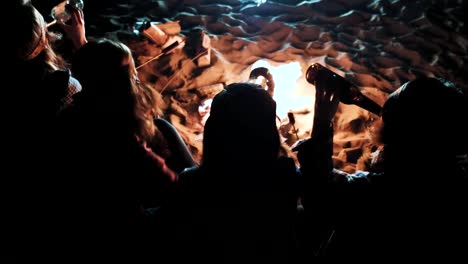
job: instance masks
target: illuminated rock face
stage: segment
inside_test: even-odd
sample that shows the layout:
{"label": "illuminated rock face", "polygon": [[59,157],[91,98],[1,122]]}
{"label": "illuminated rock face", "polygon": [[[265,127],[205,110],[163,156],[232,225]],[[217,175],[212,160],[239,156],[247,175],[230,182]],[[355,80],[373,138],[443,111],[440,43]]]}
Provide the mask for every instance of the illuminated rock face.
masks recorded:
{"label": "illuminated rock face", "polygon": [[[287,124],[287,112],[293,109],[298,137],[305,137],[310,133],[314,87],[303,80],[303,74],[310,64],[317,62],[328,67],[358,86],[365,95],[382,105],[388,94],[407,81],[422,75],[444,77],[467,89],[467,51],[468,43],[461,4],[444,3],[449,1],[397,1],[359,0],[355,1],[321,0],[296,1],[292,0],[267,1],[260,5],[255,1],[225,0],[213,1],[191,0],[182,1],[117,0],[115,1],[87,1],[85,11],[89,35],[100,35],[108,31],[130,45],[134,51],[136,60],[141,63],[158,54],[161,47],[130,35],[128,29],[139,19],[146,17],[158,23],[179,21],[181,33],[169,33],[169,41],[189,36],[194,29],[199,29],[210,37],[210,57],[198,60],[197,48],[186,44],[172,53],[140,69],[140,78],[162,93],[166,106],[167,118],[175,124],[191,147],[196,157],[200,157],[203,126],[206,115],[201,116],[198,109],[226,84],[247,80],[254,63],[261,60],[277,71],[273,73],[276,84],[275,92],[280,118],[279,125]],[[341,105],[335,121],[335,165],[353,170],[358,157],[370,147],[366,130],[374,117],[358,107]],[[287,143],[294,141],[295,135],[292,128],[284,133]],[[288,67],[295,68],[293,72],[289,71]]]}

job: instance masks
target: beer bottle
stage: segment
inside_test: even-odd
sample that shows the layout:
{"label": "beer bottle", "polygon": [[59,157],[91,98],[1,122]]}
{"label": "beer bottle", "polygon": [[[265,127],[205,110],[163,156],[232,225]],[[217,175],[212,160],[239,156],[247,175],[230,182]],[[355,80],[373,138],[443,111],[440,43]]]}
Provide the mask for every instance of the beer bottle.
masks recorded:
{"label": "beer bottle", "polygon": [[340,89],[338,95],[340,98],[340,102],[347,104],[353,104],[358,106],[364,109],[377,115],[381,115],[382,108],[376,103],[361,93],[359,89],[354,85],[339,75],[318,63],[314,63],[307,69],[306,74],[306,80],[310,83],[316,85],[316,79],[321,75],[326,75],[330,78],[334,80],[334,82],[329,84],[335,86],[330,88],[336,89]]}

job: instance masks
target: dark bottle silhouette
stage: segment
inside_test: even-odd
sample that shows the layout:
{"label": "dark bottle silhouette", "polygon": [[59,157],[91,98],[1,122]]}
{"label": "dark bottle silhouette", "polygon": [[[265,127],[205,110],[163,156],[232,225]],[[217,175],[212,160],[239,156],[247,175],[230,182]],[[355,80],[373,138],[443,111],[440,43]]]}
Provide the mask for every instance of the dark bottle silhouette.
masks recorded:
{"label": "dark bottle silhouette", "polygon": [[306,74],[306,80],[310,83],[315,85],[315,82],[319,75],[328,75],[325,77],[334,79],[332,84],[334,89],[340,89],[338,93],[337,93],[340,98],[340,102],[347,104],[353,104],[358,106],[364,109],[377,115],[381,115],[382,107],[361,93],[357,87],[342,77],[318,63],[314,63],[307,69]]}

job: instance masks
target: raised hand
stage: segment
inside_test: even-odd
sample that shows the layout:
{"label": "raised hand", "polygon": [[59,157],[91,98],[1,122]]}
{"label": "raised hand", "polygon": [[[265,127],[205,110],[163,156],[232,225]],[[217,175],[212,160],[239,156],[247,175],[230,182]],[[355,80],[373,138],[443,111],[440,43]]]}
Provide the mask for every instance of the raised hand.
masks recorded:
{"label": "raised hand", "polygon": [[325,133],[329,130],[330,124],[334,117],[336,113],[340,99],[340,91],[339,86],[342,85],[337,77],[333,74],[321,74],[326,72],[322,72],[316,76],[314,83],[316,91],[314,120],[312,133],[312,137]]}
{"label": "raised hand", "polygon": [[59,24],[61,28],[62,28],[66,35],[72,42],[74,50],[78,50],[82,46],[87,43],[85,32],[85,27],[84,14],[82,10],[72,5],[67,5],[66,9],[69,9],[71,16],[71,23],[65,25]]}

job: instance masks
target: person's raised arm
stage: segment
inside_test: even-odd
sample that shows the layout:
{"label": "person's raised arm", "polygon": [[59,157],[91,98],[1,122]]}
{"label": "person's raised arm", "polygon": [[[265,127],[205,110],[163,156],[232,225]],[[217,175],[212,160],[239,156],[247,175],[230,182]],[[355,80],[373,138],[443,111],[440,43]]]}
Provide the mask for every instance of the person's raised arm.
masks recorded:
{"label": "person's raised arm", "polygon": [[85,32],[85,27],[84,14],[82,10],[72,5],[67,5],[67,8],[69,8],[71,13],[71,22],[69,25],[65,25],[59,24],[64,31],[66,35],[71,41],[73,46],[73,50],[75,51],[81,48],[83,45],[87,43],[87,40]]}
{"label": "person's raised arm", "polygon": [[303,174],[305,193],[311,191],[310,188],[317,188],[313,186],[322,186],[328,182],[330,174],[333,170],[332,158],[333,150],[333,130],[332,121],[336,113],[339,101],[339,90],[334,79],[327,75],[317,75],[313,84],[315,85],[316,91],[314,120],[310,139],[304,140],[293,146],[293,151],[298,151],[297,156],[300,163],[302,176]]}

